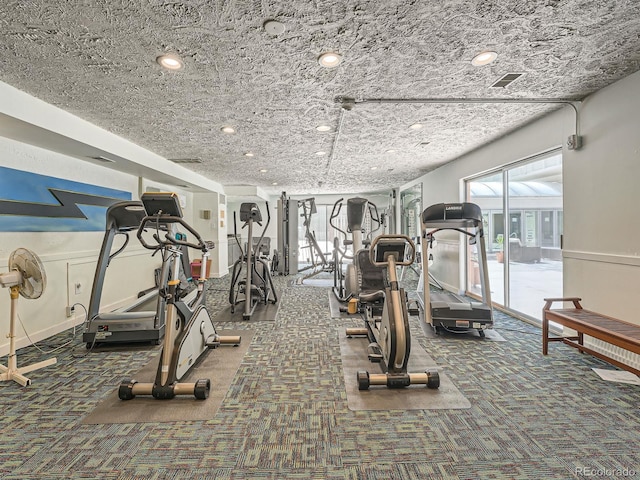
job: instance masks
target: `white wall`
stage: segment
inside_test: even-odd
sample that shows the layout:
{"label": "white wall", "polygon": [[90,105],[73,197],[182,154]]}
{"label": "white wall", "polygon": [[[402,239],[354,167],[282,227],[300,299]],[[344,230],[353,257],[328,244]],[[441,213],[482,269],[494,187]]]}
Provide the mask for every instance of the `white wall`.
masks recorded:
{"label": "white wall", "polygon": [[[209,277],[220,278],[228,273],[227,258],[227,242],[226,238],[227,232],[226,205],[220,203],[219,193],[195,193],[192,195],[193,207],[193,218],[191,225],[200,235],[206,241],[213,241],[215,246],[210,252],[211,269],[209,273]],[[197,252],[191,252],[191,259],[202,258]],[[204,212],[208,212],[210,218],[206,220]]]}
{"label": "white wall", "polygon": [[[640,283],[640,221],[637,208],[640,177],[640,95],[640,71],[585,99],[580,109],[580,134],[584,136],[584,145],[580,150],[572,151],[565,147],[566,138],[574,132],[574,115],[570,107],[565,107],[453,162],[425,175],[416,181],[423,182],[423,207],[440,202],[457,202],[464,199],[461,186],[464,178],[561,146],[564,162],[564,294],[583,297],[583,306],[625,320],[640,324],[635,303]],[[447,278],[447,284],[460,285],[460,278]],[[405,189],[417,182],[412,182],[401,188]]]}
{"label": "white wall", "polygon": [[[584,155],[573,155],[570,162],[565,162],[564,186],[564,294],[583,298],[584,307],[640,325],[636,303],[640,285],[640,214],[638,210],[638,185],[640,181],[640,114],[640,71],[593,96],[584,103],[585,114],[581,126],[585,135]],[[610,347],[601,341],[593,341],[592,347],[605,351],[621,362],[640,368],[640,356]]]}
{"label": "white wall", "polygon": [[[77,305],[71,318],[66,316],[66,308],[77,303],[88,307],[97,260],[105,231],[91,232],[0,232],[0,272],[6,272],[8,257],[18,246],[32,250],[42,260],[47,278],[47,287],[42,297],[35,300],[20,298],[18,313],[24,325],[16,330],[17,348],[31,344],[26,334],[34,341],[39,341],[84,322],[84,310]],[[220,276],[227,273],[226,256],[226,227],[220,228],[217,222],[219,212],[218,193],[192,193],[188,190],[123,173],[41,148],[0,137],[1,166],[130,192],[134,201],[147,189],[177,192],[182,199],[184,218],[206,240],[213,240],[219,250],[213,249],[211,276]],[[125,251],[112,261],[107,271],[101,304],[101,311],[108,311],[131,302],[136,298],[138,292],[154,285],[153,270],[160,266],[159,256],[151,257],[150,251],[143,248],[133,235]],[[9,310],[10,306],[9,289],[1,289],[0,294],[0,315],[7,320],[0,323],[0,356],[8,353]],[[201,219],[201,210],[212,209],[212,218],[208,221]],[[201,256],[192,249],[190,256],[192,260]],[[220,234],[225,242],[217,239]],[[75,288],[80,283],[78,294]],[[224,254],[224,262],[219,260]]]}
{"label": "white wall", "polygon": [[[93,232],[0,232],[0,272],[7,272],[7,259],[12,251],[19,247],[27,248],[37,254],[43,263],[47,278],[47,287],[42,297],[34,300],[18,298],[18,313],[29,336],[35,341],[43,339],[83,321],[82,308],[75,308],[76,316],[66,318],[66,307],[78,302],[88,307],[89,298],[99,251],[105,231]],[[50,176],[132,192],[133,199],[137,198],[138,182],[137,178],[46,150],[0,137],[0,154],[3,166]],[[153,269],[156,263],[143,247],[128,247],[125,255],[111,266],[109,273],[121,280],[113,282],[103,298],[103,305],[114,304],[134,296],[138,291],[153,285]],[[8,352],[9,311],[10,304],[8,288],[0,291],[0,316],[6,320],[0,323],[0,355]],[[30,344],[22,327],[18,327],[16,336],[18,347]],[[75,286],[80,283],[80,293],[76,294]]]}

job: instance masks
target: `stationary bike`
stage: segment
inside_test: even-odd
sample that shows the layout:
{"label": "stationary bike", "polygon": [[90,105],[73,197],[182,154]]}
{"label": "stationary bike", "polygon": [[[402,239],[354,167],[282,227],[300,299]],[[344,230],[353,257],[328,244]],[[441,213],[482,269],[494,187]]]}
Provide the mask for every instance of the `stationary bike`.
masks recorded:
{"label": "stationary bike", "polygon": [[[253,229],[254,223],[262,226],[262,215],[256,203],[241,203],[240,210],[240,219],[244,224],[242,228],[248,227],[248,237],[246,248],[243,249],[237,232],[235,212],[234,213],[234,234],[241,253],[240,257],[234,264],[232,272],[229,294],[229,302],[231,306],[231,313],[233,313],[237,304],[244,302],[243,319],[249,321],[259,303],[266,305],[270,303],[275,304],[278,300],[270,270],[267,262],[261,255],[263,240],[270,221],[269,206],[266,202],[267,221],[262,233],[256,243],[253,239]],[[240,277],[243,271],[246,273],[243,281]]]}
{"label": "stationary bike", "polygon": [[371,362],[379,363],[384,373],[376,374],[365,371],[358,371],[357,376],[359,390],[367,390],[370,385],[385,385],[390,388],[400,388],[415,384],[425,384],[428,388],[435,389],[439,388],[440,382],[438,372],[408,373],[407,368],[410,354],[411,338],[407,307],[407,299],[405,291],[399,287],[396,266],[410,266],[415,258],[415,245],[407,235],[380,235],[374,239],[368,251],[363,249],[358,257],[363,283],[358,300],[365,305],[365,328],[350,328],[346,330],[348,336],[366,335],[371,343],[368,347],[368,357]]}
{"label": "stationary bike", "polygon": [[[140,383],[133,379],[123,381],[119,388],[118,395],[121,400],[131,400],[137,395],[150,395],[158,399],[170,399],[178,395],[193,395],[198,399],[208,399],[211,384],[210,379],[200,379],[193,383],[179,383],[198,362],[209,348],[216,348],[223,344],[237,345],[242,341],[240,336],[218,336],[205,305],[205,296],[206,268],[201,269],[201,276],[197,280],[197,295],[188,305],[178,290],[180,282],[180,266],[183,246],[201,250],[203,258],[203,265],[207,264],[211,243],[203,241],[199,234],[183,220],[182,213],[176,193],[144,193],[141,199],[147,214],[142,220],[137,232],[137,236],[143,246],[148,249],[161,252],[163,256],[163,269],[170,269],[169,275],[162,274],[160,278],[168,278],[167,284],[160,286],[159,294],[164,297],[166,305],[166,324],[162,350],[154,383]],[[185,235],[177,231],[178,224],[196,239],[196,243],[187,241]],[[147,229],[154,231],[153,240],[148,242],[144,235]],[[160,231],[166,232],[163,239],[160,235]]]}

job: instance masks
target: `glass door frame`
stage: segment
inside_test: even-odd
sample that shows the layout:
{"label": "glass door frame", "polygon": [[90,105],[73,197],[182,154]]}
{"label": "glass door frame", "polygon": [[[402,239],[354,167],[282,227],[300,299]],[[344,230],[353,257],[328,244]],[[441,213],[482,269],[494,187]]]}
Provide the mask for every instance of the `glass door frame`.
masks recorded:
{"label": "glass door frame", "polygon": [[[497,307],[537,325],[541,324],[541,320],[514,309],[511,305],[510,250],[509,232],[511,231],[511,216],[509,186],[509,173],[519,167],[540,161],[558,154],[562,157],[562,148],[554,148],[547,151],[519,160],[515,162],[462,179],[463,186],[462,190],[464,197],[464,201],[472,201],[470,183],[482,178],[500,174],[502,186],[502,224],[504,242],[503,247],[504,260],[502,265],[503,281],[503,304],[492,302]],[[468,294],[469,277],[471,273],[466,266],[463,279],[465,288]],[[467,248],[463,248],[464,265],[468,265],[466,259],[469,254]],[[557,221],[558,214],[552,215],[552,221]],[[561,225],[554,225],[553,228],[563,230]],[[485,235],[489,235],[488,230]],[[487,242],[492,240],[487,238]]]}

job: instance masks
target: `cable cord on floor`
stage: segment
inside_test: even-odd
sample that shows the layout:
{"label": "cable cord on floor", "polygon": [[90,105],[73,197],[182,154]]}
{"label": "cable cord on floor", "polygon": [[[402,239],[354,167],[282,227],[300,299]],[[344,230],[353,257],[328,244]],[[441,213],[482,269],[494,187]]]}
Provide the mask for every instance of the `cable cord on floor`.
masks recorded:
{"label": "cable cord on floor", "polygon": [[[55,346],[44,344],[42,345],[50,349],[49,350],[45,350],[42,348],[35,342],[31,339],[19,314],[18,313],[17,317],[24,332],[31,345],[44,355],[49,355],[57,352],[67,347],[73,343],[76,338],[76,333],[77,327],[75,324],[72,329],[72,336],[70,340],[60,345]],[[73,305],[72,304],[71,309],[74,309],[77,305],[83,308],[85,316],[85,321],[82,322],[85,323],[88,314],[86,308],[81,303],[77,303]]]}

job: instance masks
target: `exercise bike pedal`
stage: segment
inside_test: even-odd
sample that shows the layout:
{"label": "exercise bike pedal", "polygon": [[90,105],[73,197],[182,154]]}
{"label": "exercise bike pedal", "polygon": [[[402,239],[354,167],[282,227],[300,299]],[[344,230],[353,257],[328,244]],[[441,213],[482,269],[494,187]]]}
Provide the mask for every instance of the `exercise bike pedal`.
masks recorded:
{"label": "exercise bike pedal", "polygon": [[376,343],[370,343],[368,347],[367,348],[368,358],[370,362],[376,363],[380,363],[383,359],[383,354],[378,344]]}

